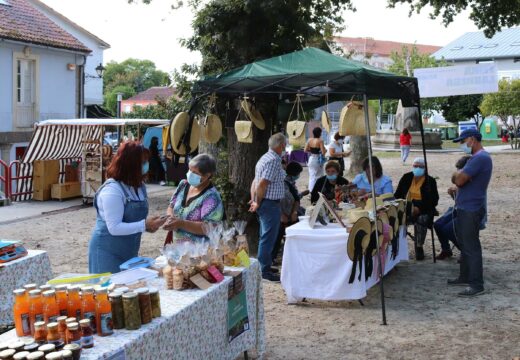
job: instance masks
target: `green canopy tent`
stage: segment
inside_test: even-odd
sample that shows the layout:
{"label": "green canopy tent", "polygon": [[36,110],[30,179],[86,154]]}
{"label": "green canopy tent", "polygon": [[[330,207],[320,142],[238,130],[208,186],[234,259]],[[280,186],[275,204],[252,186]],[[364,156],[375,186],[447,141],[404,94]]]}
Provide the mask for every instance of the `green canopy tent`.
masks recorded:
{"label": "green canopy tent", "polygon": [[[194,108],[199,101],[212,93],[225,98],[235,98],[243,96],[256,97],[278,95],[279,104],[287,104],[288,99],[293,99],[297,93],[305,95],[307,108],[316,108],[330,101],[349,101],[355,96],[362,96],[365,110],[365,124],[369,151],[370,169],[372,169],[372,151],[368,119],[368,99],[400,99],[405,107],[418,107],[420,116],[420,99],[417,78],[401,76],[358,62],[340,57],[316,48],[307,48],[303,50],[255,62],[215,76],[207,76],[196,82],[192,90],[193,97],[189,120],[194,121]],[[383,280],[383,276],[380,272],[380,281],[383,324],[386,324],[386,317]],[[424,132],[421,121],[419,121],[423,147],[423,154],[426,161],[426,154],[424,144]],[[373,212],[376,213],[375,189],[372,181]],[[188,147],[190,125],[182,141]],[[373,181],[372,170],[370,176]],[[379,259],[379,245],[377,249]]]}

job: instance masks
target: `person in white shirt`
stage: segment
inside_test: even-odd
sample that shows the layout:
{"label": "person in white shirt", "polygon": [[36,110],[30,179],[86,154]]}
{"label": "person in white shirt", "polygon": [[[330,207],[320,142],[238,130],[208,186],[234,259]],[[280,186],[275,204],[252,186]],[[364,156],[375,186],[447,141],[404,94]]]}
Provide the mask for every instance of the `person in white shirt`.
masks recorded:
{"label": "person in white shirt", "polygon": [[340,166],[340,171],[338,175],[340,176],[344,176],[345,165],[344,158],[350,156],[351,151],[344,151],[343,146],[344,140],[344,136],[341,136],[337,131],[334,136],[334,141],[330,143],[328,147],[329,155],[329,160],[334,160],[338,162]]}
{"label": "person in white shirt", "polygon": [[148,205],[146,188],[144,182],[149,166],[149,151],[136,141],[129,141],[122,144],[107,170],[108,179],[97,191],[94,200],[94,205],[97,211],[97,217],[96,222],[89,245],[89,273],[120,272],[119,265],[138,255],[141,240],[141,236],[144,231],[155,232],[163,225],[166,219],[159,216],[148,217]]}

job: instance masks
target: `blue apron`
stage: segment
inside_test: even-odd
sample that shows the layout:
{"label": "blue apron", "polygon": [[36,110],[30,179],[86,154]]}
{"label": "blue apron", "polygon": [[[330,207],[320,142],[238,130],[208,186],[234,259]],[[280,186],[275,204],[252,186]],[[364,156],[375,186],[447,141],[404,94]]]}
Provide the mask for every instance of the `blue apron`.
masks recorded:
{"label": "blue apron", "polygon": [[96,223],[89,245],[89,273],[93,274],[107,272],[115,273],[120,271],[119,266],[128,260],[138,255],[142,233],[138,233],[120,236],[114,236],[109,233],[105,220],[100,217],[97,205],[97,197],[100,193],[103,187],[109,183],[117,183],[121,188],[125,195],[125,202],[124,213],[122,221],[128,223],[140,221],[147,218],[148,212],[148,207],[147,194],[145,185],[141,186],[144,196],[144,200],[133,200],[125,187],[120,183],[112,179],[108,179],[97,192],[94,199],[94,205],[97,211],[97,216]]}

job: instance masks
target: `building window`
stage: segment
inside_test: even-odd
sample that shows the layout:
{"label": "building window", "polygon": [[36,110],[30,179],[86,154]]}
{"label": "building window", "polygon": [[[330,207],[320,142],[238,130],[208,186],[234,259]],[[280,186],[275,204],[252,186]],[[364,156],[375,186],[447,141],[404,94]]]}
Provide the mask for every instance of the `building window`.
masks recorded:
{"label": "building window", "polygon": [[17,103],[24,105],[29,105],[33,104],[34,100],[34,61],[22,59],[18,59],[17,62],[17,75],[16,73],[17,85],[16,91],[17,97]]}

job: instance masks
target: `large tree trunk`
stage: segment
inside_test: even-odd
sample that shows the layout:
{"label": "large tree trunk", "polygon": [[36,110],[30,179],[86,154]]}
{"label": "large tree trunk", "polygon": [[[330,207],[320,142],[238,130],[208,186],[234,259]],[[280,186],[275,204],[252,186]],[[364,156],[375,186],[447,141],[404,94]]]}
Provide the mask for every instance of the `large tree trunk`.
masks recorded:
{"label": "large tree trunk", "polygon": [[359,173],[363,170],[362,165],[363,160],[368,156],[368,145],[367,141],[366,136],[350,136],[350,146],[352,153],[350,156],[350,166],[349,170],[348,175],[352,177]]}

